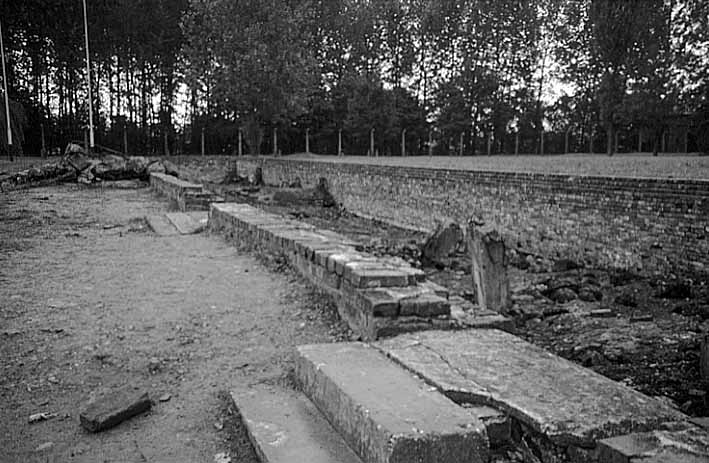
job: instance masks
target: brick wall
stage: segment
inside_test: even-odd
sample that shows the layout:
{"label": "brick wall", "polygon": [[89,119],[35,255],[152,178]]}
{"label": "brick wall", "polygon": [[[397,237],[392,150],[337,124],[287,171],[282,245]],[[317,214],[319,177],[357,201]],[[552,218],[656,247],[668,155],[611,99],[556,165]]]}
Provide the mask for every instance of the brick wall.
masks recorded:
{"label": "brick wall", "polygon": [[417,228],[433,229],[437,222],[449,218],[463,223],[474,213],[500,228],[511,245],[552,258],[567,257],[587,264],[635,269],[643,272],[666,271],[676,268],[704,272],[709,268],[709,181],[578,176],[524,173],[467,171],[421,168],[410,168],[267,158],[241,158],[238,168],[243,172],[261,165],[266,183],[278,184],[299,178],[305,187],[314,185],[321,176],[326,177],[336,198],[349,210]]}

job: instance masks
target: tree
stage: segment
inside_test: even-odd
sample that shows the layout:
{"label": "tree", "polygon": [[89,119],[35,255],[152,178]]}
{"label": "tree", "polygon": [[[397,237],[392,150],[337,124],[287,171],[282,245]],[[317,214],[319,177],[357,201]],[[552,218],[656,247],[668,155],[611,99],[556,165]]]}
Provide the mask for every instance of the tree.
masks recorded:
{"label": "tree", "polygon": [[[214,110],[232,118],[242,126],[251,154],[258,154],[265,126],[276,127],[288,124],[306,111],[308,102],[318,83],[318,66],[309,48],[306,23],[308,2],[291,2],[283,0],[258,1],[254,0],[193,0],[191,10],[184,23],[185,32],[188,38],[186,54],[193,86],[210,81],[210,98],[214,100]],[[204,62],[209,63],[205,70],[201,67]]]}

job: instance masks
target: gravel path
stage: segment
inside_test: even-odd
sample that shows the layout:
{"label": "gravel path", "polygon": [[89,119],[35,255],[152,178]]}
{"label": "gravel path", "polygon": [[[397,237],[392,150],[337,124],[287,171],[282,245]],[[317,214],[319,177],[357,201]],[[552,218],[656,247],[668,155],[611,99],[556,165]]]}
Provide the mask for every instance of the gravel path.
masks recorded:
{"label": "gravel path", "polygon": [[[70,185],[14,192],[0,196],[0,431],[1,462],[28,461],[85,462],[111,461],[212,462],[216,454],[227,451],[233,463],[254,461],[223,392],[233,385],[285,381],[293,348],[297,344],[342,340],[344,331],[330,307],[289,272],[276,274],[261,262],[225,242],[220,236],[201,235],[157,237],[146,228],[143,216],[166,211],[166,203],[157,200],[145,189],[86,189]],[[79,426],[79,412],[92,393],[106,391],[128,384],[147,390],[155,403],[151,412],[100,434],[88,434]],[[57,418],[29,425],[28,416],[40,412],[57,413]]]}

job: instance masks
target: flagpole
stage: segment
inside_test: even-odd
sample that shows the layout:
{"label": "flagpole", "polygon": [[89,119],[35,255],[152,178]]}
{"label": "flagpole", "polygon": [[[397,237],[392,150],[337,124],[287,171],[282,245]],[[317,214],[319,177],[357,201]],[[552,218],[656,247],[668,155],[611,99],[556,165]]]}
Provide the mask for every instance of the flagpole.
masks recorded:
{"label": "flagpole", "polygon": [[[2,65],[3,85],[4,92],[5,96],[5,108],[6,118],[7,134],[8,146],[11,147],[13,144],[11,124],[10,119],[9,98],[7,85],[7,81],[5,60],[4,47],[2,33],[2,26],[0,22],[0,53]],[[12,157],[11,151],[9,155]],[[9,147],[9,152],[12,149]]]}
{"label": "flagpole", "polygon": [[93,114],[93,107],[91,87],[91,79],[90,60],[89,47],[88,30],[87,11],[86,0],[83,0],[84,21],[85,39],[86,62],[87,74],[88,98],[89,120],[89,140],[90,150],[93,150],[94,146],[94,137]]}

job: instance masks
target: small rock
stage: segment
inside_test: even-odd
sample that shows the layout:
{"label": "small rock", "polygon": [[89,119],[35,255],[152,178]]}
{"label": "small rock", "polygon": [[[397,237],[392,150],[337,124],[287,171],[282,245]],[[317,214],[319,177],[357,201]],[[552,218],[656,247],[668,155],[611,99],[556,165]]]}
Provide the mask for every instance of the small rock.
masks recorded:
{"label": "small rock", "polygon": [[690,299],[692,296],[692,289],[689,283],[685,282],[674,282],[663,287],[656,295],[656,297],[667,299]]}
{"label": "small rock", "polygon": [[222,422],[215,422],[214,425],[215,429],[219,431],[223,430],[224,426]]}
{"label": "small rock", "polygon": [[161,395],[158,400],[161,402],[166,402],[170,400],[171,398],[171,394],[167,393],[162,395]]}
{"label": "small rock", "polygon": [[48,377],[48,381],[53,384],[55,384],[59,383],[59,381],[54,375]]}
{"label": "small rock", "polygon": [[654,316],[651,314],[634,314],[630,319],[631,322],[650,322],[654,320]]}
{"label": "small rock", "polygon": [[150,409],[151,403],[147,392],[134,391],[132,388],[128,387],[99,398],[89,403],[80,415],[80,420],[83,427],[91,432],[99,432],[113,427],[134,416]]}
{"label": "small rock", "polygon": [[554,262],[552,268],[553,272],[563,272],[578,269],[582,267],[576,262],[570,259],[561,259]]}
{"label": "small rock", "polygon": [[223,452],[215,454],[214,459],[214,463],[231,463],[231,457],[226,452]]}
{"label": "small rock", "polygon": [[597,288],[589,287],[584,287],[579,290],[578,296],[580,300],[587,302],[594,302],[601,301],[603,297],[603,293]]}
{"label": "small rock", "polygon": [[615,303],[623,306],[630,307],[637,307],[638,305],[637,301],[634,294],[628,293],[624,293],[619,295],[615,298]]}
{"label": "small rock", "polygon": [[51,449],[54,445],[54,443],[52,442],[45,442],[37,447],[35,450],[37,452],[42,452]]}
{"label": "small rock", "polygon": [[577,298],[577,294],[570,288],[566,287],[562,287],[554,290],[549,294],[549,298],[555,302],[560,303],[564,303],[569,302]]}
{"label": "small rock", "polygon": [[615,316],[615,313],[610,309],[597,309],[599,310],[594,310],[589,313],[590,317],[595,318],[611,318]]}
{"label": "small rock", "polygon": [[29,416],[28,421],[30,424],[37,423],[37,422],[44,421],[57,417],[57,413],[41,412],[39,413],[33,414]]}

